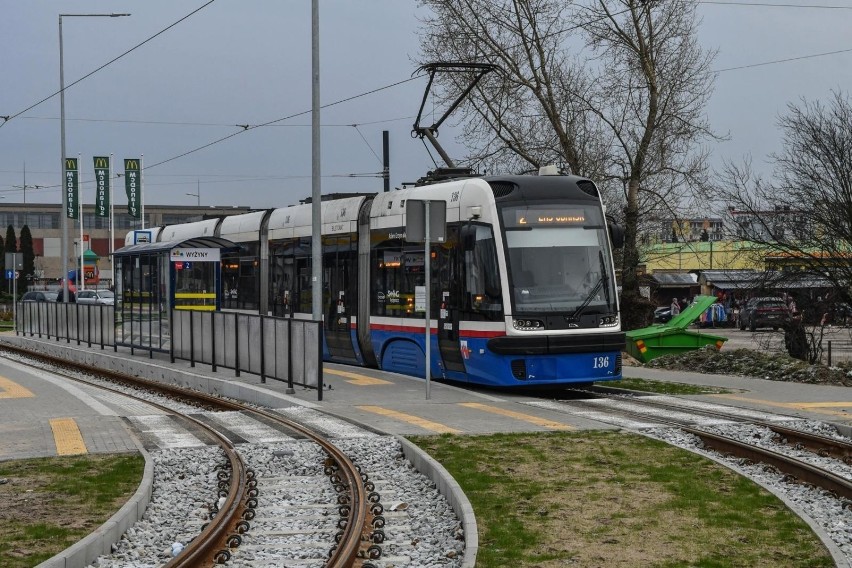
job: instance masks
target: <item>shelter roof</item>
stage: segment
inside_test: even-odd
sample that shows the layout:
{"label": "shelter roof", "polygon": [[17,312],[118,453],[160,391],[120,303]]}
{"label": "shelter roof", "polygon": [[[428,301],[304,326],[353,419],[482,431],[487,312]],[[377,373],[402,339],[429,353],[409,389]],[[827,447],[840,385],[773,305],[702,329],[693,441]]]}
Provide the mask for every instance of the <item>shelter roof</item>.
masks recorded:
{"label": "shelter roof", "polygon": [[676,273],[654,272],[651,276],[659,287],[681,287],[698,285],[697,275],[691,273]]}
{"label": "shelter roof", "polygon": [[778,271],[732,270],[708,270],[701,272],[700,279],[702,283],[726,290],[743,290],[757,288],[778,289],[776,290],[791,289],[827,288],[832,286],[831,282],[823,276],[802,272],[802,273]]}
{"label": "shelter roof", "polygon": [[746,270],[707,270],[701,271],[700,279],[703,283],[723,289],[749,289],[755,287],[758,283],[766,280],[766,272],[748,269]]}
{"label": "shelter roof", "polygon": [[124,256],[144,254],[150,254],[167,253],[175,248],[206,248],[235,249],[239,248],[238,245],[229,240],[218,237],[196,237],[184,240],[161,242],[143,243],[126,246],[114,251],[113,256]]}

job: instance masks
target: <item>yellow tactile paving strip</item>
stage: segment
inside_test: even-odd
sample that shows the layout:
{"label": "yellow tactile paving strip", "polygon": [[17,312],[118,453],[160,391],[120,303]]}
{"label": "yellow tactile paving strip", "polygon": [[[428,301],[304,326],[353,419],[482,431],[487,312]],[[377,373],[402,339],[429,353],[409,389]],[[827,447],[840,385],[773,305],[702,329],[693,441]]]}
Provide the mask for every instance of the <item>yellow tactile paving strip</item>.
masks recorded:
{"label": "yellow tactile paving strip", "polygon": [[512,418],[554,430],[575,430],[573,426],[566,424],[518,412],[479,403],[470,402],[472,403],[458,403],[462,406]]}
{"label": "yellow tactile paving strip", "polygon": [[0,376],[0,399],[4,399],[27,398],[34,397],[34,395],[31,391],[20,385],[4,377]]}
{"label": "yellow tactile paving strip", "polygon": [[75,455],[87,453],[87,449],[75,420],[71,418],[56,418],[49,421],[52,429],[58,455]]}
{"label": "yellow tactile paving strip", "polygon": [[852,416],[851,412],[830,410],[832,408],[848,408],[852,409],[852,402],[835,401],[827,402],[781,402],[756,399],[734,395],[712,395],[716,397],[733,400],[739,400],[754,403],[783,408],[809,411],[834,416],[840,416],[848,418]]}
{"label": "yellow tactile paving strip", "polygon": [[393,384],[389,381],[384,380],[355,373],[343,371],[327,369],[323,369],[323,374],[327,374],[339,376],[350,379],[346,381],[357,386],[370,386],[386,384]]}
{"label": "yellow tactile paving strip", "polygon": [[377,406],[357,406],[358,409],[396,419],[406,423],[412,424],[433,432],[440,433],[461,433],[461,431],[439,423],[434,422],[421,418],[400,412]]}

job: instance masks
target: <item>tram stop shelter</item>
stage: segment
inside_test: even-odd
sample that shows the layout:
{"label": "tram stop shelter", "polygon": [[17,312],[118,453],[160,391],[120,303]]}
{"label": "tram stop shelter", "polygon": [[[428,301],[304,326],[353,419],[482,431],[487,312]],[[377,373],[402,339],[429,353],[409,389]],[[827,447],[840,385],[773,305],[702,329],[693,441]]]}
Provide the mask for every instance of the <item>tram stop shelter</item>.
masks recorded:
{"label": "tram stop shelter", "polygon": [[114,252],[115,282],[115,344],[144,350],[169,352],[172,324],[172,310],[217,311],[221,309],[221,252],[239,248],[234,242],[217,237],[197,237],[179,241],[143,243],[126,246]]}

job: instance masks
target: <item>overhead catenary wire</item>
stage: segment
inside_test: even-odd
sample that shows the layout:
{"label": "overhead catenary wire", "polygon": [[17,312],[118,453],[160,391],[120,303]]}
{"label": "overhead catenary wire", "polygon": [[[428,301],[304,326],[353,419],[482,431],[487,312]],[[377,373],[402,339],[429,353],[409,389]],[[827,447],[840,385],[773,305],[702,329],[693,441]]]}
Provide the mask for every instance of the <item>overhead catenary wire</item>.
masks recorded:
{"label": "overhead catenary wire", "polygon": [[[65,86],[65,90],[69,89],[124,57],[211,5],[216,0],[210,0],[204,4],[156,33],[73,82]],[[762,2],[741,2],[717,0],[699,0],[698,4],[727,6],[789,8],[810,9],[845,10],[852,10],[852,6],[791,4]],[[58,95],[62,91],[57,91],[13,115],[0,115],[3,120],[0,124],[0,129],[8,122],[16,118]],[[817,57],[850,51],[849,49],[820,54],[780,60],[752,65],[754,66],[778,63],[813,57]],[[586,24],[580,23],[540,36],[544,39],[578,29]],[[630,7],[626,9],[612,14],[612,17],[619,16],[630,11]],[[195,125],[212,126],[217,126],[216,124],[204,123],[198,123]],[[750,67],[743,66],[734,68],[721,70],[717,72]],[[153,124],[182,124],[152,121]],[[145,121],[113,121],[117,122],[136,122],[145,123]],[[606,19],[606,15],[598,20]],[[99,119],[87,119],[94,121]]]}
{"label": "overhead catenary wire", "polygon": [[[256,125],[239,125],[243,129],[168,159],[158,162],[146,168],[149,169],[170,162],[214,145],[253,129],[270,126],[295,117],[310,114],[310,110],[305,111]],[[788,58],[736,67],[717,70],[713,72],[718,73],[740,69],[762,66],[831,55],[852,51],[851,49],[841,50],[792,58]],[[408,79],[391,84],[321,106],[323,109],[333,106],[409,82],[425,75],[417,74]],[[763,5],[777,7],[801,7],[797,5],[773,4],[768,3],[754,4],[742,2],[717,2],[706,0],[698,3],[741,5]],[[556,35],[580,28],[584,24],[577,24],[567,28],[553,32],[547,36]],[[611,15],[615,16],[629,12],[629,8]],[[821,8],[836,8],[836,6],[814,6]],[[437,164],[430,151],[430,157],[437,168]]]}
{"label": "overhead catenary wire", "polygon": [[[222,184],[232,184],[266,182],[284,181],[302,179],[310,179],[312,175],[306,174],[304,175],[269,176],[249,176],[217,180],[204,180],[205,185]],[[186,177],[192,177],[192,180],[163,182],[147,182],[145,187],[163,187],[196,186],[198,175],[192,175],[186,174]],[[325,174],[320,177],[325,179],[365,177],[383,177],[383,172],[368,172],[364,173],[343,173]],[[48,185],[28,186],[28,191],[32,193],[43,193],[47,190],[55,190],[63,186],[60,184]],[[22,193],[22,189],[13,185],[0,188],[0,195]],[[93,180],[85,180],[80,182],[80,188],[94,188],[97,183]],[[112,183],[117,183],[121,178],[123,174],[115,174],[110,179]],[[166,177],[174,177],[170,174]]]}
{"label": "overhead catenary wire", "polygon": [[[310,109],[255,125],[241,125],[239,130],[200,146],[159,162],[146,166],[146,171],[151,169],[194,153],[225,141],[238,135],[300,116],[312,113]],[[391,88],[404,84],[422,77],[422,73],[406,79],[341,99],[334,102],[321,105],[320,109],[325,109]]]}
{"label": "overhead catenary wire", "polygon": [[[66,118],[66,122],[76,121],[81,122],[104,123],[127,124],[174,126],[209,127],[247,127],[248,125],[235,124],[231,123],[216,123],[169,121],[143,120],[121,119],[83,118]],[[363,126],[388,123],[415,119],[414,115],[410,116],[369,121],[359,122],[353,126]],[[60,120],[60,117],[35,116],[23,116],[21,120]],[[310,124],[274,124],[269,126],[279,127],[298,128],[310,127]],[[353,123],[323,123],[321,127],[352,127]]]}
{"label": "overhead catenary wire", "polygon": [[[243,129],[198,147],[148,166],[147,170],[186,156],[224,141],[244,132],[262,127],[275,126],[297,127],[303,125],[284,125],[279,123],[295,117],[308,114],[309,110],[256,125],[230,125],[210,123],[186,123],[159,121],[143,121],[96,119],[67,119],[76,120],[149,124],[163,124],[205,126],[236,126]],[[839,9],[852,10],[852,6],[788,4],[764,2],[741,2],[714,0],[699,0],[698,4],[726,6],[745,6],[781,8],[805,8],[835,10]],[[134,51],[212,4],[216,0],[210,0],[165,28],[65,87],[67,89],[77,84]],[[851,48],[841,50],[744,65],[716,70],[714,72],[719,73],[833,55],[850,52]],[[421,75],[417,75],[410,78],[322,106],[326,108],[361,97],[417,79]],[[8,121],[18,117],[60,93],[58,91],[13,115],[0,117],[4,119],[0,125],[1,129]],[[584,24],[575,24],[569,27],[552,32],[543,37],[556,35],[580,28]],[[373,154],[378,158],[375,152],[355,125],[340,124],[335,126],[354,126]],[[360,125],[373,124],[403,119],[388,119],[384,121],[365,122]],[[616,16],[629,12],[629,8],[611,15]],[[45,189],[60,187],[56,186],[45,186]],[[40,117],[23,117],[27,118],[42,118]]]}
{"label": "overhead catenary wire", "polygon": [[364,136],[362,132],[358,128],[359,124],[353,124],[351,125],[356,131],[360,137],[370,150],[379,162],[381,164],[383,163],[381,158],[375,151]]}
{"label": "overhead catenary wire", "polygon": [[209,1],[158,32],[97,68],[61,89],[33,104],[21,111],[9,116],[3,116],[4,120],[0,125],[0,129],[10,121],[36,107],[49,100],[55,96],[81,82],[124,57],[174,27],[196,14],[216,1],[210,0]]}
{"label": "overhead catenary wire", "polygon": [[699,0],[698,4],[703,4],[727,6],[750,7],[794,8],[809,9],[844,10],[852,10],[852,6],[832,5],[795,4],[763,2],[749,2],[717,0]]}

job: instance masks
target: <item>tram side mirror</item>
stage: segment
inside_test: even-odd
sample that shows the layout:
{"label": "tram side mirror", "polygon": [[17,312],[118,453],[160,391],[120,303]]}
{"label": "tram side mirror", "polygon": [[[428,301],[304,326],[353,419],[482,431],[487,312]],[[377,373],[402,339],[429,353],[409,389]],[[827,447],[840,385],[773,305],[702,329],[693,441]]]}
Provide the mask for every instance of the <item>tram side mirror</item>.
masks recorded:
{"label": "tram side mirror", "polygon": [[618,249],[623,248],[624,244],[625,236],[625,230],[623,226],[619,224],[613,222],[609,222],[608,225],[610,240],[613,248]]}

